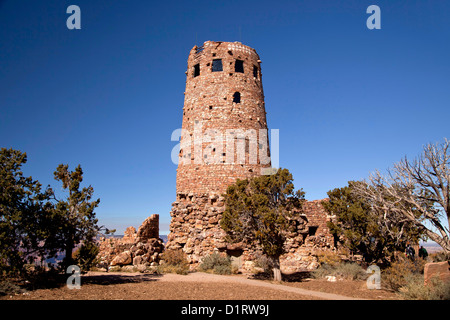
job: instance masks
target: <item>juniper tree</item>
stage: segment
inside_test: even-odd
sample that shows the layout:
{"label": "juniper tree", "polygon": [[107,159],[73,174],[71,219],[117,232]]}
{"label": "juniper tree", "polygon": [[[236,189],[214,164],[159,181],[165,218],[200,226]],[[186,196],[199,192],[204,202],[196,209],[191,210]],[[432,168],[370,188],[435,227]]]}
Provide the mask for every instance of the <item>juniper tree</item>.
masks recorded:
{"label": "juniper tree", "polygon": [[273,267],[274,281],[281,281],[280,262],[280,257],[284,252],[284,244],[287,232],[291,229],[294,216],[300,213],[301,205],[304,200],[304,193],[301,189],[295,192],[292,174],[286,169],[279,169],[276,174],[256,177],[251,179],[237,180],[235,184],[228,187],[225,196],[225,203],[226,207],[220,222],[222,229],[227,232],[227,239],[231,242],[240,242],[259,245],[264,253],[270,260]]}
{"label": "juniper tree", "polygon": [[48,190],[42,191],[42,185],[31,177],[24,177],[22,167],[27,161],[27,154],[18,150],[2,148],[0,152],[0,276],[2,272],[24,274],[24,264],[33,263],[38,259],[43,260],[56,256],[58,248],[47,241],[53,227],[50,197]]}
{"label": "juniper tree", "polygon": [[98,206],[100,199],[91,201],[94,190],[92,186],[84,187],[80,190],[80,185],[83,180],[83,171],[79,164],[74,171],[69,171],[69,166],[60,164],[54,173],[55,180],[62,182],[62,188],[69,193],[66,198],[57,200],[54,211],[56,214],[55,219],[58,220],[58,230],[54,239],[60,243],[65,252],[64,267],[70,266],[73,262],[72,254],[75,247],[83,242],[83,246],[91,246],[100,229],[94,210]]}
{"label": "juniper tree", "polygon": [[409,241],[416,242],[419,238],[421,234],[413,224],[408,221],[399,220],[394,222],[384,220],[383,215],[372,206],[369,200],[356,194],[355,191],[356,186],[361,187],[362,181],[349,181],[348,186],[340,188],[336,188],[327,192],[329,200],[321,202],[324,208],[330,215],[337,217],[334,220],[327,223],[331,234],[335,237],[336,241],[339,242],[353,253],[362,254],[364,259],[368,263],[379,262],[383,264],[388,264],[390,259],[396,250],[403,251]]}
{"label": "juniper tree", "polygon": [[99,200],[91,201],[93,190],[91,186],[80,189],[80,184],[83,179],[83,173],[80,165],[72,173],[68,169],[68,165],[59,165],[54,174],[55,179],[62,182],[63,189],[69,191],[66,199],[56,199],[54,192],[49,186],[42,192],[42,185],[31,177],[25,177],[20,169],[27,161],[27,154],[17,150],[1,148],[0,153],[0,274],[5,272],[25,275],[25,264],[30,264],[39,261],[43,262],[50,258],[55,258],[61,251],[65,252],[65,266],[72,264],[72,252],[76,245],[82,244],[78,256],[83,263],[89,265],[97,251],[93,240],[99,230],[95,216],[94,209],[99,205]]}

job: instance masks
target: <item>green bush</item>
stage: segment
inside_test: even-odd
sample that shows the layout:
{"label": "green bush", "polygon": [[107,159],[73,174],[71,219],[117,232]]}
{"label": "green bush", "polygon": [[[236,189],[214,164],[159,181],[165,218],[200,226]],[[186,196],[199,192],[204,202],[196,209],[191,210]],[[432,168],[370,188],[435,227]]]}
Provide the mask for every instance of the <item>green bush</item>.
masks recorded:
{"label": "green bush", "polygon": [[255,259],[254,264],[254,266],[258,268],[260,268],[264,270],[264,273],[272,273],[273,266],[273,262],[265,255],[260,255]]}
{"label": "green bush", "polygon": [[317,250],[316,254],[318,261],[321,265],[325,265],[336,266],[342,263],[342,260],[337,252],[323,249],[325,250]]}
{"label": "green bush", "polygon": [[331,265],[326,264],[322,264],[316,269],[311,272],[312,277],[316,279],[322,279],[326,277],[326,276],[333,275],[334,269]]}
{"label": "green bush", "polygon": [[17,285],[11,281],[5,278],[0,278],[0,296],[11,295],[18,294],[24,292],[24,290]]}
{"label": "green bush", "polygon": [[367,275],[365,271],[361,266],[356,263],[341,263],[335,268],[337,276],[348,280],[361,280],[366,279],[368,275]]}
{"label": "green bush", "polygon": [[201,264],[199,265],[199,269],[202,271],[208,272],[212,272],[216,274],[230,274],[232,273],[231,262],[231,258],[227,256],[224,256],[216,252],[215,253],[205,256],[202,260]]}
{"label": "green bush", "polygon": [[95,243],[91,242],[85,242],[72,254],[73,262],[76,265],[80,267],[82,274],[90,270],[100,262],[97,256],[99,252],[99,247]]}
{"label": "green bush", "polygon": [[189,264],[187,259],[187,255],[180,249],[176,249],[172,250],[166,250],[162,255],[162,263],[158,266],[157,273],[175,273],[185,275],[189,274]]}
{"label": "green bush", "polygon": [[433,253],[429,255],[429,259],[430,258],[432,262],[442,262],[450,260],[450,256],[444,253],[446,252],[443,251],[438,251],[440,252]]}
{"label": "green bush", "polygon": [[349,280],[362,280],[368,277],[365,271],[361,266],[356,263],[340,263],[335,265],[323,264],[317,269],[312,272],[312,276],[317,279],[325,278],[327,276],[334,276],[337,278]]}
{"label": "green bush", "polygon": [[406,284],[399,289],[400,294],[406,299],[421,300],[450,300],[450,282],[446,282],[442,281],[439,277],[434,277],[430,279],[428,285],[424,285],[424,276],[417,274],[413,274],[406,277]]}

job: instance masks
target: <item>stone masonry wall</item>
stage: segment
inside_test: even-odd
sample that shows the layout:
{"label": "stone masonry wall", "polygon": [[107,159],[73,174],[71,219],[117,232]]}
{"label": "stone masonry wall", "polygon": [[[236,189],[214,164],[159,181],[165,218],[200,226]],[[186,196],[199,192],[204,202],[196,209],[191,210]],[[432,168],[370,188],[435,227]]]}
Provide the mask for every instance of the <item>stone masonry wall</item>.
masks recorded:
{"label": "stone masonry wall", "polygon": [[[227,187],[238,179],[245,179],[267,173],[271,167],[267,133],[267,126],[261,69],[261,61],[255,50],[238,42],[220,42],[206,41],[202,47],[194,46],[189,54],[186,75],[186,84],[179,158],[176,182],[176,201],[172,203],[170,231],[166,249],[181,249],[188,254],[190,261],[194,266],[200,262],[203,257],[217,250],[233,256],[237,264],[243,269],[252,267],[252,261],[257,258],[261,249],[227,244],[223,239],[225,234],[218,223],[225,208],[223,195]],[[291,234],[286,244],[286,253],[282,258],[282,269],[291,271],[314,268],[318,264],[313,252],[318,248],[332,247],[333,242],[326,226],[327,216],[319,201],[312,201],[305,204],[305,214],[299,217],[297,223],[297,231]]]}
{"label": "stone masonry wall", "polygon": [[[270,167],[270,162],[267,136],[261,135],[259,129],[266,130],[267,126],[262,84],[261,63],[255,50],[239,43],[219,42],[208,41],[200,48],[196,46],[189,53],[184,106],[183,110],[182,133],[176,184],[177,194],[187,195],[193,193],[200,195],[214,193],[219,195],[224,193],[227,186],[239,178],[246,178],[261,174],[261,169]],[[213,60],[221,60],[221,71],[213,71]],[[242,70],[236,71],[236,61],[242,61]],[[199,67],[199,75],[195,75],[195,66]],[[239,99],[235,97],[239,93]]]}
{"label": "stone masonry wall", "polygon": [[335,249],[334,239],[327,226],[327,222],[332,220],[335,216],[329,216],[321,204],[322,201],[328,201],[328,199],[319,200],[309,201],[304,204],[304,214],[301,216],[302,222],[298,224],[297,231],[291,234],[285,243],[287,253],[281,257],[281,267],[284,272],[295,272],[303,270],[314,270],[319,264],[316,254],[321,250]]}
{"label": "stone masonry wall", "polygon": [[[190,262],[195,266],[200,262],[201,258],[216,251],[224,252],[236,258],[238,267],[243,271],[251,271],[254,265],[254,261],[258,259],[262,252],[259,247],[250,247],[240,244],[227,244],[224,239],[225,233],[220,227],[221,215],[225,209],[224,198],[220,196],[193,196],[174,201],[171,213],[172,217],[171,230],[169,236],[170,249],[182,248],[188,255]],[[304,205],[304,214],[299,215],[296,220],[297,229],[288,235],[285,245],[286,254],[281,257],[281,268],[283,272],[295,272],[305,270],[311,270],[319,266],[316,254],[318,250],[334,249],[334,240],[326,224],[333,218],[327,214],[320,202],[325,200],[307,201]]]}
{"label": "stone masonry wall", "polygon": [[189,54],[186,75],[186,84],[179,158],[176,182],[176,200],[172,206],[170,231],[167,248],[181,248],[189,254],[194,263],[222,242],[223,233],[218,224],[224,205],[221,195],[225,193],[227,187],[239,178],[244,179],[263,174],[271,167],[267,133],[267,126],[262,83],[261,62],[255,50],[238,42],[221,42],[207,41],[200,47],[194,46]]}

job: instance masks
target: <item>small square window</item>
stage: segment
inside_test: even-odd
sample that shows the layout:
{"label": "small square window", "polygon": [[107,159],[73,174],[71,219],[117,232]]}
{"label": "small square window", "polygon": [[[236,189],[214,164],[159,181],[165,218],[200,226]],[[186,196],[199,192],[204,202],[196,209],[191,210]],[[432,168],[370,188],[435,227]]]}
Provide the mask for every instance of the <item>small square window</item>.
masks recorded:
{"label": "small square window", "polygon": [[223,59],[214,59],[212,63],[212,72],[216,72],[223,71],[222,60]]}

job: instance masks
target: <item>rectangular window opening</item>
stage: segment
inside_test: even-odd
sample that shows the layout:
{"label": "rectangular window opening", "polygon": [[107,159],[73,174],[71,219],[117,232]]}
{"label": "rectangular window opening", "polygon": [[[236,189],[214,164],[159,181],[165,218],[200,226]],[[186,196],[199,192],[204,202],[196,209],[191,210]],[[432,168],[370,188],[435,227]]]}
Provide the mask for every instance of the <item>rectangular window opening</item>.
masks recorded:
{"label": "rectangular window opening", "polygon": [[233,96],[233,102],[236,103],[240,103],[241,101],[241,96],[239,92],[235,92]]}
{"label": "rectangular window opening", "polygon": [[243,66],[244,61],[242,60],[236,60],[235,63],[235,72],[244,73],[244,64]]}
{"label": "rectangular window opening", "polygon": [[214,59],[212,62],[212,72],[218,72],[223,71],[222,59]]}
{"label": "rectangular window opening", "polygon": [[318,226],[309,226],[308,229],[308,235],[311,236],[315,236],[316,232],[317,232]]}
{"label": "rectangular window opening", "polygon": [[257,66],[253,66],[253,76],[256,78],[258,78],[258,67]]}
{"label": "rectangular window opening", "polygon": [[194,70],[193,77],[196,77],[200,75],[200,64],[196,64],[195,66],[194,64]]}

